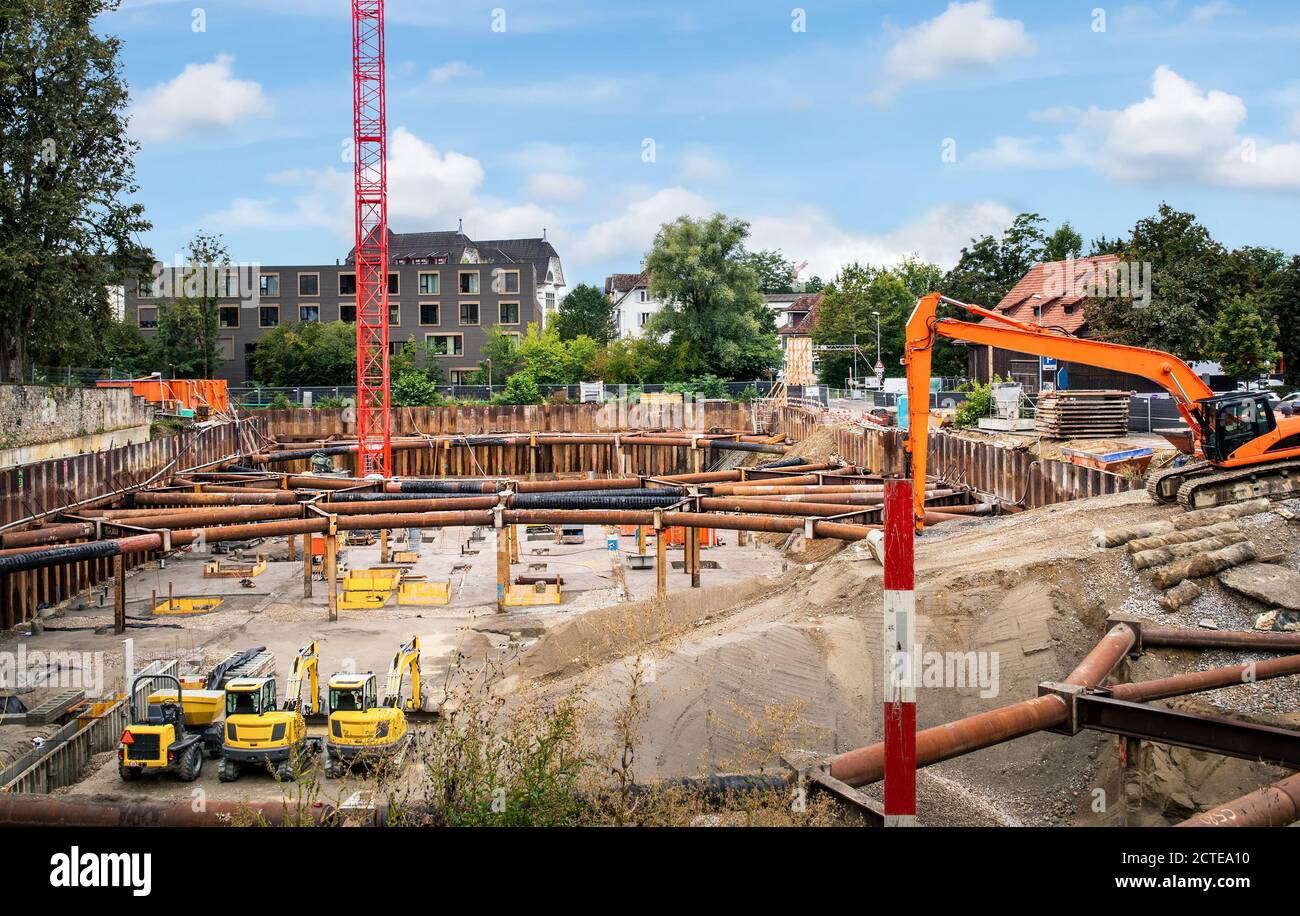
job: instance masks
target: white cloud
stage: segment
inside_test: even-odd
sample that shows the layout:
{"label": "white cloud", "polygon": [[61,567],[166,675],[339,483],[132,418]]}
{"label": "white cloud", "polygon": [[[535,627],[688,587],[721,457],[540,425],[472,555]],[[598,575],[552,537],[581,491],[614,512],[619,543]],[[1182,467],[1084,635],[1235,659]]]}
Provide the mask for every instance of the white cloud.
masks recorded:
{"label": "white cloud", "polygon": [[227,129],[249,119],[269,116],[272,110],[259,83],[235,78],[232,69],[233,58],[220,54],[212,63],[190,64],[175,78],[144,91],[130,110],[132,134],[144,140],[170,141]]}
{"label": "white cloud", "polygon": [[[394,231],[423,231],[454,226],[462,218],[468,235],[486,238],[540,235],[542,228],[559,224],[555,215],[532,203],[508,204],[480,194],[485,171],[477,159],[454,151],[442,152],[404,127],[398,127],[390,137],[388,167],[390,196],[389,221]],[[270,176],[270,183],[298,191],[286,199],[237,198],[223,211],[207,216],[203,223],[217,227],[267,229],[310,228],[331,232],[339,241],[350,240],[353,234],[352,172],[339,169],[289,171]]]}
{"label": "white cloud", "polygon": [[885,57],[886,84],[876,93],[877,99],[889,99],[902,84],[913,81],[933,80],[950,74],[988,69],[1007,59],[1028,54],[1034,49],[1021,21],[996,17],[991,0],[975,0],[966,3],[952,2],[940,15],[901,32]]}
{"label": "white cloud", "polygon": [[684,182],[693,183],[707,183],[717,181],[727,176],[730,171],[728,164],[717,158],[701,151],[693,151],[685,154],[680,158],[678,170],[679,179]]}
{"label": "white cloud", "polygon": [[911,222],[882,233],[861,233],[842,229],[825,210],[810,206],[781,216],[760,216],[752,219],[749,246],[756,249],[777,248],[793,259],[810,261],[803,275],[831,279],[845,265],[854,261],[876,264],[893,264],[911,253],[947,269],[955,264],[962,248],[974,237],[1003,232],[1015,217],[1012,209],[993,201],[967,205],[949,205],[932,208]]}
{"label": "white cloud", "polygon": [[710,211],[707,201],[681,186],[661,189],[627,203],[619,214],[609,219],[595,223],[582,232],[572,246],[570,257],[581,262],[598,262],[623,258],[631,264],[638,264],[650,246],[661,224],[671,221],[683,215],[698,217],[707,215]]}
{"label": "white cloud", "polygon": [[578,199],[586,192],[588,187],[585,181],[562,172],[542,171],[530,175],[525,185],[525,191],[529,196],[551,200],[570,201]]}
{"label": "white cloud", "polygon": [[430,69],[427,74],[427,80],[432,83],[444,83],[457,78],[475,76],[478,72],[463,61],[452,61],[443,65]]}
{"label": "white cloud", "polygon": [[1231,4],[1220,0],[1215,0],[1195,6],[1191,12],[1191,20],[1198,23],[1212,20],[1218,17],[1235,11],[1235,7]]}
{"label": "white cloud", "polygon": [[1118,181],[1146,184],[1187,183],[1250,190],[1300,191],[1300,142],[1268,143],[1240,132],[1248,115],[1242,98],[1217,90],[1205,91],[1166,66],[1159,66],[1153,77],[1151,95],[1120,110],[1093,108],[1074,114],[1074,128],[1058,137],[1054,148],[1044,149],[1035,138],[999,138],[991,148],[971,154],[969,161],[995,167],[1086,163]]}

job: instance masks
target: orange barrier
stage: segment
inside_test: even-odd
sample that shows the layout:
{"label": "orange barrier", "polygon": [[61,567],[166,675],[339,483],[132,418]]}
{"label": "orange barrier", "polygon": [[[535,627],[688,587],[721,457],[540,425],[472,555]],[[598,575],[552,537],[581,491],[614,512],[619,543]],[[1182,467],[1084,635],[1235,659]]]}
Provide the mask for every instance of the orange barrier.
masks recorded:
{"label": "orange barrier", "polygon": [[[681,527],[666,527],[667,539],[664,544],[669,547],[677,547],[685,545],[685,529]],[[709,528],[700,528],[700,547],[709,547],[716,546],[718,542],[717,529]]]}
{"label": "orange barrier", "polygon": [[137,380],[119,380],[97,381],[97,387],[106,388],[130,387],[133,394],[151,402],[169,407],[196,410],[206,408],[211,412],[226,412],[229,408],[227,380],[164,379],[151,377]]}

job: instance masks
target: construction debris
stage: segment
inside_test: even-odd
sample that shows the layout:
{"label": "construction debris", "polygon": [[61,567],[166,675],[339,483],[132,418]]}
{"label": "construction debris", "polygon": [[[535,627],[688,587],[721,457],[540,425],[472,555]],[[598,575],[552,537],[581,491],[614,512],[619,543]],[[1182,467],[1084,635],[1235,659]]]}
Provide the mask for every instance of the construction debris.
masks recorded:
{"label": "construction debris", "polygon": [[1182,582],[1165,593],[1159,600],[1160,606],[1168,613],[1173,613],[1190,604],[1203,593],[1202,588],[1194,581],[1189,579]]}
{"label": "construction debris", "polygon": [[1113,529],[1095,531],[1098,546],[1105,548],[1121,546],[1135,540],[1167,535],[1175,532],[1227,522],[1237,518],[1268,511],[1272,505],[1269,499],[1261,498],[1223,506],[1185,512],[1170,519]]}
{"label": "construction debris", "polygon": [[1218,578],[1223,585],[1268,605],[1294,611],[1300,611],[1300,572],[1281,566],[1262,563],[1253,563],[1223,571]]}
{"label": "construction debris", "polygon": [[1135,570],[1142,570],[1159,566],[1164,566],[1179,559],[1218,550],[1247,540],[1247,535],[1239,530],[1218,536],[1160,547],[1133,554],[1130,559]]}
{"label": "construction debris", "polygon": [[1235,520],[1207,526],[1178,530],[1166,534],[1132,540],[1127,543],[1126,548],[1131,555],[1154,549],[1235,533],[1241,530]]}
{"label": "construction debris", "polygon": [[1185,580],[1209,576],[1224,570],[1256,560],[1258,555],[1254,545],[1247,541],[1228,546],[1215,551],[1194,556],[1157,569],[1153,575],[1153,583],[1157,588],[1166,589]]}

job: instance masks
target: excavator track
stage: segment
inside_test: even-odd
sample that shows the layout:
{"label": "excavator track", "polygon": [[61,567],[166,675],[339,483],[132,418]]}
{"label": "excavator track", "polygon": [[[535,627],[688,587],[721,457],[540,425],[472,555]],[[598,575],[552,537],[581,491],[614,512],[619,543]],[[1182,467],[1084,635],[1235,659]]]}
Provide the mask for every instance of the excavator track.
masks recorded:
{"label": "excavator track", "polygon": [[1189,510],[1207,508],[1262,497],[1277,499],[1300,495],[1300,460],[1291,460],[1192,476],[1178,487],[1176,499],[1179,505]]}
{"label": "excavator track", "polygon": [[1171,503],[1175,501],[1179,490],[1190,477],[1212,471],[1213,467],[1207,460],[1195,460],[1178,467],[1166,468],[1152,473],[1147,477],[1146,488],[1149,498],[1158,503]]}

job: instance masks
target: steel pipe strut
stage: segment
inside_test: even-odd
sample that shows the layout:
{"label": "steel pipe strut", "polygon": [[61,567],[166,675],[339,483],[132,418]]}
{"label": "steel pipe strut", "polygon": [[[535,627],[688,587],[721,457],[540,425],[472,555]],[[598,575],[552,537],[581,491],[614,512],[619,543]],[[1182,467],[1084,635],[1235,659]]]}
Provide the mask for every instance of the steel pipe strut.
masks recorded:
{"label": "steel pipe strut", "polygon": [[1271,651],[1300,651],[1300,633],[1280,632],[1205,630],[1182,628],[1142,627],[1142,642],[1144,647],[1248,649]]}
{"label": "steel pipe strut", "polygon": [[1112,685],[1105,690],[1113,698],[1138,702],[1146,702],[1292,675],[1300,674],[1300,654],[1199,671],[1146,681]]}
{"label": "steel pipe strut", "polygon": [[1296,773],[1276,783],[1201,813],[1174,826],[1178,827],[1275,827],[1286,826],[1300,820],[1300,773]]}

